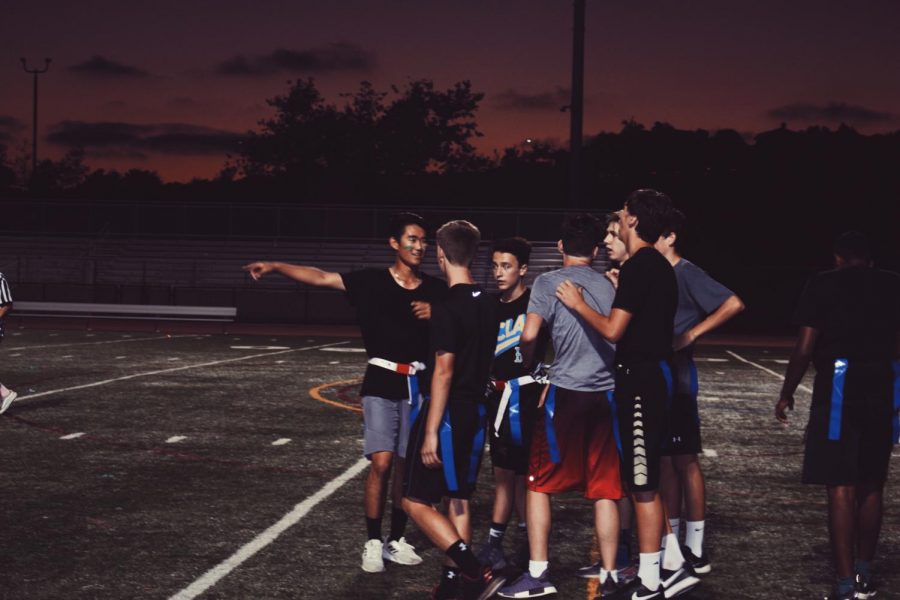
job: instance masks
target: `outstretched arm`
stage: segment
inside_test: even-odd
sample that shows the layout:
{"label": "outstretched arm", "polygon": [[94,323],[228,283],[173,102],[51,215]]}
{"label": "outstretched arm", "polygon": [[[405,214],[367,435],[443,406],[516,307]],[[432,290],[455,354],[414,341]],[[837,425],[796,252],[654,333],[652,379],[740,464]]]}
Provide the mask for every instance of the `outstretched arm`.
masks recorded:
{"label": "outstretched arm", "polygon": [[786,410],[794,410],[794,400],[793,396],[809,365],[817,337],[818,331],[811,327],[802,327],[794,350],[790,358],[780,396],[775,407],[775,416],[779,421],[784,423],[788,421]]}
{"label": "outstretched arm", "polygon": [[621,339],[625,332],[632,316],[630,312],[617,308],[613,308],[608,317],[594,310],[584,300],[582,291],[570,281],[566,280],[558,287],[556,295],[563,303],[581,317],[605,338],[609,341],[615,343]]}
{"label": "outstretched arm", "polygon": [[345,291],[343,279],[339,273],[324,271],[318,268],[277,262],[258,261],[246,265],[242,268],[249,273],[254,280],[258,280],[270,272],[276,272],[286,277],[305,284],[320,287],[325,287]]}
{"label": "outstretched arm", "polygon": [[745,306],[741,300],[737,295],[732,295],[721,304],[714,312],[710,314],[702,321],[689,330],[684,333],[675,340],[674,349],[679,350],[692,344],[703,335],[717,328],[744,310]]}

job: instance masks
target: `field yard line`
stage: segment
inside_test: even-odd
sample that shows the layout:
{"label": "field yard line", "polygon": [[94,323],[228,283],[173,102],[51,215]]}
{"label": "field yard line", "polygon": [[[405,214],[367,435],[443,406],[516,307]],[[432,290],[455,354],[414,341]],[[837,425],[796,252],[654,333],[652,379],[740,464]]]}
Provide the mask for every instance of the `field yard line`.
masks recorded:
{"label": "field yard line", "polygon": [[247,360],[281,354],[311,350],[348,343],[347,341],[335,343],[284,350],[251,355],[246,356],[203,363],[134,374],[82,385],[35,393],[19,397],[18,402],[25,400],[70,391],[94,387],[111,383],[142,377],[147,377],[167,373],[210,366]]}
{"label": "field yard line", "polygon": [[329,482],[317,492],[301,502],[277,522],[239,549],[227,559],[211,569],[184,589],[172,596],[168,600],[192,600],[213,586],[219,581],[261,550],[273,542],[283,533],[302,519],[319,503],[326,499],[365,469],[368,464],[368,459],[362,458],[336,478]]}
{"label": "field yard line", "polygon": [[[737,354],[729,350],[725,350],[726,353],[743,362],[770,374],[783,381],[784,380],[784,376],[772,370],[765,367],[740,356]],[[805,385],[799,384],[798,388],[808,393],[812,394],[812,390]]]}
{"label": "field yard line", "polygon": [[180,338],[196,338],[201,336],[194,334],[186,335],[159,336],[155,337],[121,339],[87,342],[83,342],[64,344],[54,344],[30,346],[13,347],[2,349],[6,351],[17,351],[37,349],[57,348],[90,345],[96,345],[118,343],[146,341]]}

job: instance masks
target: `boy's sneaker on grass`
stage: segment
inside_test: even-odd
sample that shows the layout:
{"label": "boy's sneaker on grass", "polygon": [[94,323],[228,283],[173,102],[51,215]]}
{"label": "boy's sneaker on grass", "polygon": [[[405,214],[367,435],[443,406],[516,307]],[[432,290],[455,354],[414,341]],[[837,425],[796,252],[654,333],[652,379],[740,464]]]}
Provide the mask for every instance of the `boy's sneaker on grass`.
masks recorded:
{"label": "boy's sneaker on grass", "polygon": [[482,565],[491,567],[493,571],[499,571],[503,569],[507,566],[507,561],[502,549],[503,548],[493,546],[489,543],[482,546],[477,555],[477,558]]}
{"label": "boy's sneaker on grass", "polygon": [[857,574],[855,581],[855,598],[859,600],[866,600],[877,597],[877,590],[871,582],[871,580],[863,578],[860,574]]}
{"label": "boy's sneaker on grass", "polygon": [[361,567],[363,571],[371,573],[376,573],[385,571],[383,556],[383,542],[378,539],[370,539],[365,544],[362,555],[362,563]]}
{"label": "boy's sneaker on grass", "polygon": [[402,565],[411,566],[420,564],[423,559],[415,553],[415,548],[405,540],[404,536],[398,540],[392,541],[388,541],[383,545],[382,554],[383,560],[387,560]]}
{"label": "boy's sneaker on grass", "polygon": [[631,584],[632,582],[636,580],[638,572],[638,565],[634,564],[629,565],[624,567],[617,570],[617,574],[620,582],[627,584]]}
{"label": "boy's sneaker on grass", "polygon": [[600,594],[595,600],[599,598],[603,600],[623,600],[629,597],[629,592],[632,590],[632,586],[622,580],[614,581],[612,577],[608,576],[604,582],[599,586],[598,590]]}
{"label": "boy's sneaker on grass", "polygon": [[711,565],[707,554],[704,552],[699,556],[694,555],[690,548],[686,546],[681,546],[682,553],[686,562],[690,564],[696,574],[707,574],[711,572]]}
{"label": "boy's sneaker on grass", "polygon": [[661,586],[664,591],[664,597],[667,599],[675,598],[691,591],[700,584],[700,579],[694,575],[689,563],[685,562],[680,569],[672,571],[664,569],[660,570]]}
{"label": "boy's sneaker on grass", "polygon": [[2,396],[2,404],[0,404],[0,414],[3,414],[17,398],[17,392],[10,390],[8,390],[7,394]]}
{"label": "boy's sneaker on grass", "polygon": [[472,579],[463,574],[461,578],[462,579],[461,588],[463,600],[486,600],[491,597],[502,587],[506,580],[503,576],[494,575],[490,567],[484,567],[479,577]]}
{"label": "boy's sneaker on grass", "polygon": [[548,572],[545,568],[543,573],[537,578],[531,576],[530,572],[526,570],[524,573],[510,584],[500,589],[497,596],[504,598],[533,598],[551,595],[557,593],[557,588],[549,581]]}
{"label": "boy's sneaker on grass", "polygon": [[576,575],[581,578],[590,579],[598,579],[600,575],[600,571],[602,567],[600,560],[590,565],[582,567],[576,570]]}

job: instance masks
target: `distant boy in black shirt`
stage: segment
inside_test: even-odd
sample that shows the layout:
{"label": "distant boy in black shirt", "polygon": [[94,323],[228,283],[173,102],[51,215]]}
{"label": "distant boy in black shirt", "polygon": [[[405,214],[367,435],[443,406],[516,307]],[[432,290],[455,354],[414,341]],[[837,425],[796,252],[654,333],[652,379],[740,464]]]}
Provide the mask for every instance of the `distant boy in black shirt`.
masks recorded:
{"label": "distant boy in black shirt", "polygon": [[[461,572],[462,598],[482,600],[491,596],[504,582],[503,577],[496,577],[489,566],[482,567],[470,547],[471,525],[468,501],[474,491],[483,451],[486,430],[484,398],[497,339],[497,301],[473,282],[469,268],[481,239],[479,230],[468,221],[451,221],[440,228],[436,236],[439,266],[446,275],[450,288],[446,300],[433,306],[430,328],[430,362],[434,364],[430,398],[413,426],[409,443],[411,455],[405,468],[403,508],[436,546],[446,552],[445,571],[432,597],[457,598],[455,583]],[[434,507],[445,497],[450,499],[447,517]]]}
{"label": "distant boy in black shirt", "polygon": [[620,270],[616,296],[609,317],[596,312],[585,302],[579,289],[568,280],[558,287],[557,296],[608,340],[616,343],[615,398],[623,457],[623,474],[633,498],[638,529],[640,560],[638,576],[640,583],[633,596],[634,600],[654,600],[682,595],[700,582],[685,562],[677,541],[670,532],[667,536],[666,552],[660,561],[660,548],[665,519],[663,506],[658,492],[661,452],[666,430],[666,406],[672,392],[671,360],[674,320],[678,299],[678,288],[673,267],[653,246],[663,232],[672,205],[668,196],[654,190],[637,190],[629,196],[620,215],[620,234],[630,257]]}
{"label": "distant boy in black shirt", "polygon": [[883,491],[893,444],[900,440],[900,369],[900,351],[900,274],[874,269],[869,244],[862,234],[850,232],[839,237],[835,245],[835,269],[811,277],[800,300],[795,320],[801,331],[790,361],[775,412],[778,421],[787,422],[786,409],[793,409],[793,395],[811,361],[817,368],[810,410],[802,482],[827,486],[829,529],[837,577],[835,599],[870,598],[877,594],[870,581],[871,567],[882,522]]}
{"label": "distant boy in black shirt", "polygon": [[[417,372],[423,370],[428,353],[428,322],[431,312],[431,304],[442,298],[446,291],[445,283],[418,271],[427,248],[425,221],[414,213],[400,213],[392,219],[389,243],[396,253],[395,263],[386,269],[364,269],[341,274],[310,267],[276,262],[255,262],[244,267],[255,280],[273,271],[305,284],[345,291],[350,302],[356,307],[363,340],[369,360],[361,390],[364,427],[364,455],[372,461],[366,481],[364,498],[368,539],[362,553],[362,569],[367,572],[385,571],[384,560],[406,565],[420,564],[422,560],[403,536],[408,516],[401,508],[403,465],[413,412],[418,409],[419,397]],[[392,492],[393,504],[390,533],[386,541],[382,541],[381,524],[388,482],[395,456],[397,464]]]}

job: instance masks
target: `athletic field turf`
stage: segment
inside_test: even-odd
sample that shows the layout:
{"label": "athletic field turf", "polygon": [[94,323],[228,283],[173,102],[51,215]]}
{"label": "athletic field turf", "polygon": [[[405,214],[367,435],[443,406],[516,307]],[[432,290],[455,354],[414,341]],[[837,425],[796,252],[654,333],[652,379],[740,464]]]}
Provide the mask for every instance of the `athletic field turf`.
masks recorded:
{"label": "athletic field turf", "polygon": [[[20,393],[20,398],[0,420],[0,599],[161,598],[283,599],[294,598],[424,598],[436,579],[441,555],[411,525],[407,536],[421,550],[426,564],[414,568],[389,565],[386,573],[370,575],[358,569],[363,541],[361,427],[355,390],[365,362],[359,339],[62,331],[12,330],[0,348],[0,380]],[[809,393],[798,390],[798,407],[788,428],[778,425],[771,414],[788,350],[707,346],[698,351],[709,505],[707,536],[714,569],[693,597],[699,599],[775,598],[820,598],[831,584],[823,489],[800,486],[799,473]],[[588,504],[575,494],[554,501],[554,528],[551,540],[552,579],[560,588],[559,598],[592,598],[592,585],[573,576],[575,569],[593,560],[591,514]],[[883,533],[875,570],[885,598],[900,598],[900,500],[889,482]],[[474,504],[476,543],[483,541],[491,502],[488,459]],[[897,478],[900,460],[893,459],[892,480]],[[513,530],[506,543],[511,549],[518,533]]]}

